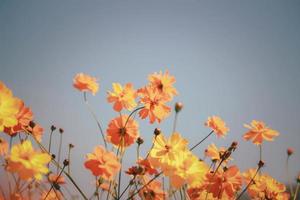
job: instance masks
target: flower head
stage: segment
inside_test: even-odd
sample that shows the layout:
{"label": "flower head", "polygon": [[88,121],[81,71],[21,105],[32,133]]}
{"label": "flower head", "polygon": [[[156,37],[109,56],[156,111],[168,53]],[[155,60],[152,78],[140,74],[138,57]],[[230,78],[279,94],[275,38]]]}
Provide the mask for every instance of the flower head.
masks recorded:
{"label": "flower head", "polygon": [[110,121],[110,122],[107,129],[107,140],[116,146],[125,147],[127,147],[135,143],[136,140],[139,136],[138,123],[134,120],[131,118],[127,118],[130,116],[124,115],[117,117]]}
{"label": "flower head", "polygon": [[244,126],[250,130],[244,134],[243,138],[246,140],[252,140],[253,143],[257,145],[261,145],[263,142],[263,140],[269,141],[273,141],[273,138],[279,135],[279,132],[276,131],[266,126],[264,122],[260,121],[253,120],[251,123],[251,125],[245,124]]}
{"label": "flower head", "polygon": [[152,182],[148,182],[150,181],[149,177],[145,176],[143,176],[141,182],[144,184],[142,185],[147,185],[142,189],[140,190],[139,195],[142,198],[140,199],[149,200],[162,200],[166,198],[166,193],[162,190],[161,183],[157,180],[153,180]]}
{"label": "flower head", "polygon": [[11,150],[11,152],[8,158],[7,170],[11,172],[14,172],[18,173],[21,179],[26,180],[34,178],[38,180],[42,180],[42,175],[48,173],[49,170],[46,165],[47,164],[51,161],[51,156],[46,153],[42,153],[34,150],[30,141],[31,140],[25,140],[24,142],[13,146]]}
{"label": "flower head", "polygon": [[167,101],[169,101],[174,97],[172,96],[179,94],[173,85],[176,81],[175,77],[168,74],[170,73],[167,70],[164,74],[161,70],[159,73],[156,73],[149,75],[148,79],[150,83],[149,84],[149,85],[157,90],[161,95],[165,97]]}
{"label": "flower head", "polygon": [[224,137],[227,133],[229,130],[229,129],[226,125],[225,123],[220,117],[216,116],[210,116],[212,117],[208,117],[208,119],[205,123],[205,127],[206,126],[210,128],[215,132],[218,137]]}
{"label": "flower head", "polygon": [[113,83],[113,90],[115,91],[111,92],[109,90],[107,100],[110,103],[114,103],[114,105],[113,107],[115,111],[119,112],[124,108],[128,110],[132,110],[133,108],[137,106],[137,102],[136,104],[135,99],[137,96],[137,94],[133,87],[131,83],[127,83],[123,88],[122,85],[118,83]]}
{"label": "flower head", "polygon": [[141,98],[140,103],[144,105],[144,108],[140,110],[139,115],[142,119],[144,119],[149,116],[150,122],[150,123],[154,123],[156,121],[159,123],[169,115],[171,111],[171,108],[165,104],[167,102],[164,96],[158,92],[155,88],[151,87],[148,86],[138,90],[138,93]]}
{"label": "flower head", "polygon": [[179,133],[174,133],[169,137],[171,138],[166,139],[162,133],[156,137],[154,141],[154,145],[150,152],[149,156],[149,160],[151,164],[155,167],[159,167],[163,169],[165,174],[166,173],[167,173],[177,165],[181,155],[180,153],[187,150],[187,144],[188,144],[187,140],[183,139]]}
{"label": "flower head", "polygon": [[113,152],[107,151],[101,146],[98,146],[94,148],[94,152],[92,153],[87,154],[87,159],[84,164],[86,168],[90,170],[93,174],[95,176],[101,176],[103,179],[108,180],[113,180],[115,174],[119,171],[121,166],[118,160],[116,155]]}
{"label": "flower head", "polygon": [[31,120],[33,120],[33,114],[30,108],[26,107],[23,101],[20,100],[19,103],[19,109],[17,114],[16,117],[18,121],[18,122],[15,126],[9,127],[5,127],[4,132],[12,136],[19,132],[23,131],[28,127]]}
{"label": "flower head", "polygon": [[224,171],[220,169],[215,173],[209,173],[206,175],[206,179],[204,185],[205,189],[210,193],[212,193],[213,197],[221,199],[223,199],[223,195],[227,198],[232,199],[239,190],[241,189],[242,185],[242,177],[239,170],[236,166],[232,166],[230,167]]}
{"label": "flower head", "polygon": [[42,138],[42,137],[44,130],[40,125],[35,123],[36,122],[31,121],[29,124],[28,128],[27,126],[27,131],[40,142],[41,142]]}
{"label": "flower head", "polygon": [[220,161],[221,159],[222,154],[227,150],[224,147],[218,148],[217,147],[213,142],[212,145],[211,143],[205,151],[205,156],[209,157],[211,160],[216,161]]}
{"label": "flower head", "polygon": [[97,79],[89,75],[82,73],[80,73],[76,75],[73,80],[73,86],[80,91],[85,92],[90,92],[94,95],[96,94],[99,88],[99,86],[97,82]]}
{"label": "flower head", "polygon": [[5,85],[5,84],[0,81],[0,132],[2,132],[3,131],[5,127],[12,127],[18,124],[17,114],[19,110],[19,105],[20,101],[18,98],[14,97],[12,93]]}

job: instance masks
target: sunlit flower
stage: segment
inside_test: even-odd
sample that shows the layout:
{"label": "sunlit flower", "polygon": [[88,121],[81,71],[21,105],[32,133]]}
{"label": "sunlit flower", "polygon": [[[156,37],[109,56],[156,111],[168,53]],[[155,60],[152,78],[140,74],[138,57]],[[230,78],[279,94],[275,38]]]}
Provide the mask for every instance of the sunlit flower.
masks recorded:
{"label": "sunlit flower", "polygon": [[[289,197],[286,192],[286,188],[284,184],[280,183],[276,180],[270,176],[266,174],[260,174],[258,173],[253,180],[252,184],[249,187],[247,191],[249,196],[253,199],[262,199],[283,200],[287,200],[290,198]],[[256,171],[256,169],[250,169],[243,173],[244,179],[246,184],[248,184],[252,178],[253,178]]]}
{"label": "sunlit flower", "polygon": [[42,194],[40,200],[59,200],[63,199],[63,197],[61,193],[60,192],[60,191],[52,189],[49,193],[49,190],[45,190]]}
{"label": "sunlit flower", "polygon": [[32,121],[29,124],[28,128],[27,126],[27,131],[40,142],[41,142],[44,130],[39,124],[37,124]]}
{"label": "sunlit flower", "polygon": [[166,198],[166,194],[162,189],[162,183],[157,180],[153,180],[153,181],[149,183],[150,180],[149,177],[145,176],[144,175],[141,179],[142,184],[147,186],[140,190],[139,195],[143,200],[163,200]]}
{"label": "sunlit flower", "polygon": [[202,161],[201,161],[193,154],[189,151],[185,151],[178,153],[181,154],[180,159],[177,160],[177,163],[175,168],[169,172],[170,180],[172,186],[178,189],[184,185],[185,184],[187,184],[192,187],[199,186],[203,183],[204,178],[208,170],[208,166]]}
{"label": "sunlit flower", "polygon": [[128,110],[132,110],[133,108],[137,106],[135,99],[137,96],[137,94],[133,87],[131,83],[127,83],[123,88],[122,85],[118,83],[113,83],[113,90],[115,91],[111,92],[109,90],[108,94],[107,99],[109,103],[114,103],[114,105],[113,107],[115,111],[119,112],[124,108]]}
{"label": "sunlit flower", "polygon": [[116,174],[120,169],[121,166],[118,160],[116,155],[113,152],[107,151],[101,146],[98,146],[94,148],[94,152],[92,153],[87,154],[87,159],[84,164],[86,168],[90,170],[93,174],[95,176],[101,176],[103,179],[108,180],[113,180],[113,179]]}
{"label": "sunlit flower", "polygon": [[266,126],[264,122],[260,121],[253,120],[251,123],[251,125],[245,124],[244,126],[250,130],[243,135],[244,139],[247,140],[252,140],[253,143],[257,145],[261,145],[263,142],[263,140],[269,141],[273,141],[273,138],[279,135],[279,132],[276,131]]}
{"label": "sunlit flower", "polygon": [[73,86],[79,90],[79,91],[86,92],[90,92],[94,95],[96,94],[99,88],[99,86],[97,82],[97,79],[89,75],[82,73],[80,73],[76,75],[73,80]]}
{"label": "sunlit flower", "polygon": [[22,143],[14,145],[11,150],[11,153],[8,158],[7,170],[11,172],[15,172],[18,173],[20,178],[24,180],[26,180],[34,178],[38,180],[42,180],[42,175],[48,173],[49,170],[46,165],[47,164],[51,161],[51,156],[46,153],[42,153],[34,150],[30,141],[31,140],[27,140]]}
{"label": "sunlit flower", "polygon": [[127,115],[124,115],[117,117],[110,121],[107,131],[107,140],[113,144],[117,146],[123,147],[127,147],[132,144],[134,144],[136,140],[139,136],[139,127],[137,122],[131,118],[129,118],[129,120]]}
{"label": "sunlit flower", "polygon": [[165,104],[167,102],[164,96],[159,93],[157,89],[156,91],[153,87],[148,86],[138,90],[138,93],[141,98],[140,103],[144,105],[144,108],[140,110],[139,115],[142,119],[149,117],[150,121],[150,123],[154,123],[156,121],[159,123],[169,115],[171,111],[171,108]]}
{"label": "sunlit flower", "polygon": [[12,136],[19,132],[24,131],[29,125],[30,121],[34,120],[33,119],[33,114],[30,108],[26,107],[23,101],[19,101],[19,109],[17,114],[16,117],[18,121],[18,122],[15,126],[9,127],[5,127],[4,132]]}
{"label": "sunlit flower", "polygon": [[210,116],[212,117],[208,117],[208,119],[205,123],[205,127],[206,126],[210,128],[215,132],[218,137],[224,137],[227,133],[229,130],[229,129],[226,125],[225,123],[220,117],[216,116]]}
{"label": "sunlit flower", "polygon": [[3,156],[7,154],[8,150],[8,145],[7,141],[0,137],[0,156]]}
{"label": "sunlit flower", "polygon": [[187,150],[187,146],[188,142],[187,140],[183,139],[179,133],[174,133],[169,137],[171,138],[166,139],[162,133],[158,135],[154,141],[154,145],[151,151],[150,150],[149,159],[150,163],[155,167],[159,167],[163,169],[165,173],[166,173],[177,164],[178,164],[178,160],[180,159],[181,154],[178,153],[180,153]]}
{"label": "sunlit flower", "polygon": [[139,159],[137,163],[144,169],[145,173],[149,173],[147,174],[152,175],[159,173],[158,172],[151,164],[148,159]]}
{"label": "sunlit flower", "polygon": [[66,183],[64,177],[65,176],[60,175],[60,176],[57,174],[51,173],[50,175],[49,173],[48,180],[49,182],[53,184],[57,184],[61,185],[59,184],[64,184]]}
{"label": "sunlit flower", "polygon": [[5,84],[0,81],[0,132],[2,132],[3,131],[5,127],[12,127],[16,125],[17,125],[18,121],[17,118],[17,114],[19,110],[19,105],[20,101],[18,98],[14,97],[12,93],[5,85]]}
{"label": "sunlit flower", "polygon": [[230,167],[224,171],[220,169],[215,173],[207,173],[206,178],[204,185],[205,189],[210,193],[212,193],[213,197],[221,199],[223,198],[223,194],[226,198],[232,199],[239,190],[241,189],[242,185],[242,177],[239,170],[236,166],[232,166]]}
{"label": "sunlit flower", "polygon": [[207,193],[203,188],[199,187],[191,187],[187,190],[187,194],[188,194],[190,200],[206,200],[204,199],[211,200],[218,200],[216,197],[215,199],[211,193]]}
{"label": "sunlit flower", "polygon": [[170,73],[167,70],[164,74],[161,70],[159,73],[156,73],[149,75],[148,79],[150,83],[150,86],[154,88],[159,91],[160,94],[165,97],[168,101],[172,99],[174,95],[178,95],[177,91],[173,85],[176,81],[175,77],[168,74]]}

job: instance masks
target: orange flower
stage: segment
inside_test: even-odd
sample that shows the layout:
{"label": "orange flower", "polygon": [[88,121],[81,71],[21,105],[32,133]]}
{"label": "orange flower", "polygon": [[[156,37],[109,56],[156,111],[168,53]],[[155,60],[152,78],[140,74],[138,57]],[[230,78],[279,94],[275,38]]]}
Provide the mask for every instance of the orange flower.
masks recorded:
{"label": "orange flower", "polygon": [[[130,117],[129,120],[127,115],[122,115],[122,116],[114,118],[115,119],[111,120],[108,126],[107,133],[107,140],[116,146],[127,147],[134,143],[139,136],[138,123]],[[126,122],[126,120],[127,121],[127,125]],[[126,127],[125,126],[126,123]]]}
{"label": "orange flower", "polygon": [[19,104],[20,100],[18,98],[14,97],[11,91],[11,90],[8,89],[5,84],[0,81],[0,132],[2,132],[3,131],[5,127],[11,127],[17,125],[18,121],[16,116],[19,110]]}
{"label": "orange flower", "polygon": [[174,133],[169,137],[171,138],[166,139],[162,133],[158,135],[154,141],[154,145],[150,152],[149,156],[149,160],[153,167],[161,167],[163,171],[164,169],[164,173],[167,173],[173,170],[173,168],[177,165],[179,160],[181,159],[181,155],[180,153],[187,150],[187,144],[188,144],[187,140],[183,139],[179,133]]}
{"label": "orange flower", "polygon": [[[208,146],[208,147],[205,151],[205,156],[209,157],[212,161],[216,162],[221,161],[221,156],[225,153],[226,149],[223,147],[218,148],[218,147],[213,143]],[[223,160],[223,163],[226,164],[229,159],[230,161],[230,158],[225,159],[227,160]]]}
{"label": "orange flower", "polygon": [[48,181],[53,184],[57,184],[61,185],[59,184],[64,184],[66,183],[64,178],[61,174],[60,176],[57,174],[55,174],[51,173],[48,177]]}
{"label": "orange flower", "polygon": [[[254,179],[253,183],[250,185],[247,191],[249,196],[253,199],[262,199],[283,200],[289,200],[289,196],[286,192],[285,194],[286,189],[285,185],[277,181],[270,176],[266,174],[260,174],[258,173]],[[247,185],[254,176],[256,169],[250,169],[243,173],[244,179]]]}
{"label": "orange flower", "polygon": [[168,74],[170,73],[167,71],[163,74],[161,70],[159,73],[156,73],[149,75],[148,79],[150,82],[150,86],[154,88],[163,96],[169,101],[173,98],[173,96],[178,94],[177,91],[173,85],[176,81],[175,77]]}
{"label": "orange flower", "polygon": [[3,156],[7,154],[8,150],[8,143],[2,138],[0,138],[0,156]]}
{"label": "orange flower", "polygon": [[213,172],[206,175],[206,180],[204,184],[205,189],[210,193],[212,193],[213,197],[221,199],[223,199],[223,195],[227,198],[232,199],[239,190],[241,189],[242,185],[242,177],[240,173],[238,168],[235,166],[231,166],[225,171],[224,172],[220,169],[214,174]]}
{"label": "orange flower", "polygon": [[148,86],[138,90],[138,93],[141,98],[140,101],[144,106],[144,108],[140,110],[139,115],[142,119],[144,119],[149,116],[150,122],[150,123],[154,123],[156,121],[155,120],[159,123],[164,119],[170,114],[171,108],[164,104],[167,102],[164,96],[161,95],[155,88],[151,87]]}
{"label": "orange flower", "polygon": [[[40,200],[59,200],[63,199],[63,197],[59,190],[55,190],[53,189],[49,192],[50,191],[48,190],[44,191],[41,196]],[[49,193],[48,195],[48,191]]]}
{"label": "orange flower", "polygon": [[247,140],[252,140],[253,143],[257,145],[261,145],[263,142],[263,140],[269,141],[273,141],[273,138],[279,135],[279,134],[277,131],[273,130],[266,126],[264,122],[260,121],[253,120],[250,125],[245,124],[244,126],[250,130],[243,135],[244,139]]}
{"label": "orange flower", "polygon": [[124,88],[118,83],[113,83],[113,88],[114,92],[110,92],[109,90],[107,100],[110,103],[114,102],[114,106],[113,107],[115,111],[119,112],[124,108],[128,110],[132,110],[137,104],[135,101],[136,96],[137,98],[137,94],[133,87],[131,83],[127,83],[124,87]]}
{"label": "orange flower", "polygon": [[157,180],[153,180],[153,181],[149,183],[150,180],[149,177],[145,176],[143,176],[141,181],[143,185],[147,185],[142,189],[140,190],[139,195],[143,200],[164,200],[166,197],[166,193],[162,190],[161,185],[161,183]]}
{"label": "orange flower", "polygon": [[48,173],[49,169],[44,165],[48,164],[51,160],[51,156],[46,153],[41,153],[37,151],[34,150],[30,141],[31,140],[25,140],[23,143],[15,145],[11,148],[11,153],[8,158],[7,170],[11,172],[17,172],[19,175],[21,179],[26,180],[34,178],[38,180],[42,180],[42,175]]}
{"label": "orange flower", "polygon": [[[218,199],[213,197],[211,193],[207,193],[205,189],[204,191],[201,187],[192,187],[187,190],[188,197],[189,195],[190,200],[206,200],[204,199],[211,200],[218,200]],[[225,200],[224,197],[223,199]]]}
{"label": "orange flower", "polygon": [[12,136],[19,132],[24,131],[29,124],[33,119],[33,114],[30,108],[26,107],[23,101],[20,100],[19,103],[19,110],[16,116],[17,120],[18,120],[18,124],[14,125],[16,126],[9,127],[5,127],[4,132]]}
{"label": "orange flower", "polygon": [[150,163],[148,159],[139,159],[137,163],[139,164],[139,166],[143,167],[144,171],[150,175],[153,175],[158,173],[158,172]]}
{"label": "orange flower", "polygon": [[108,180],[113,180],[113,179],[115,175],[119,171],[121,166],[116,156],[113,152],[107,151],[101,146],[98,146],[94,148],[94,152],[89,154],[87,154],[87,159],[85,163],[84,164],[86,168],[90,170],[93,174],[95,176],[101,176],[103,179]]}
{"label": "orange flower", "polygon": [[34,137],[40,142],[41,142],[44,129],[38,124],[37,124],[32,121],[29,124],[28,128],[27,126],[27,131],[31,133],[33,137]]}
{"label": "orange flower", "polygon": [[85,92],[89,91],[90,92],[94,95],[96,94],[99,88],[99,86],[97,82],[97,79],[88,75],[83,73],[80,73],[76,75],[73,80],[73,86],[79,90],[80,91]]}
{"label": "orange flower", "polygon": [[208,119],[205,123],[205,126],[209,127],[215,132],[218,137],[224,137],[227,133],[229,130],[229,129],[226,125],[225,123],[220,117],[216,116],[211,116],[213,117],[208,117]]}

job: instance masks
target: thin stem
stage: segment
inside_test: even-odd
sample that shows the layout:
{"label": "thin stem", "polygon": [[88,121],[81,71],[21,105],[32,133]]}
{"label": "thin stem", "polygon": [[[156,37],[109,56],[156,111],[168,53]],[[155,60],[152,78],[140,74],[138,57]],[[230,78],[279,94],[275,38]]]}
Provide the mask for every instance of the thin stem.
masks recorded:
{"label": "thin stem", "polygon": [[67,169],[69,174],[70,174],[70,170],[71,160],[71,148],[69,144],[68,153],[68,158],[69,162],[68,169]]}
{"label": "thin stem", "polygon": [[134,182],[135,177],[131,179],[128,184],[124,190],[121,194],[121,196],[120,194],[118,199],[122,199],[121,198],[130,186],[131,186],[132,182],[133,180]]}
{"label": "thin stem", "polygon": [[241,198],[242,196],[247,190],[253,182],[256,176],[261,168],[260,166],[259,166],[256,171],[254,175],[250,181],[244,189],[239,195],[236,199],[237,200]]}
{"label": "thin stem", "polygon": [[173,134],[176,130],[177,120],[178,116],[178,112],[175,112],[175,115],[173,125]]}
{"label": "thin stem", "polygon": [[133,114],[139,110],[143,109],[145,107],[143,106],[141,107],[139,107],[137,108],[131,112],[126,120],[124,127],[125,129],[130,118]]}
{"label": "thin stem", "polygon": [[47,193],[44,199],[44,200],[47,199],[48,196],[54,187],[54,185],[58,180],[63,172],[65,167],[67,166],[65,165],[64,165],[60,172],[58,176],[55,180],[54,183],[52,183],[51,187]]}
{"label": "thin stem", "polygon": [[198,146],[210,136],[214,131],[212,130],[208,135],[199,142],[196,144],[191,148],[190,147],[190,151],[191,151],[197,147]]}
{"label": "thin stem", "polygon": [[286,164],[286,170],[287,180],[289,185],[290,193],[291,191],[291,196],[295,195],[294,194],[293,188],[292,185],[290,178],[289,171],[289,156],[290,158],[289,154],[287,157]]}
{"label": "thin stem", "polygon": [[102,136],[103,141],[105,146],[106,151],[107,149],[107,143],[105,139],[104,133],[100,123],[97,118],[95,113],[94,112],[87,99],[87,96],[85,91],[83,94],[84,98],[84,102],[85,102],[88,108],[88,109],[92,115],[97,124],[98,127]]}
{"label": "thin stem", "polygon": [[295,192],[293,200],[296,200],[297,199],[298,191],[299,193],[299,188],[300,184],[298,182],[297,184],[296,191]]}
{"label": "thin stem", "polygon": [[[62,144],[62,139],[63,135],[61,132],[60,135],[59,147],[58,154],[58,161],[56,162],[60,163],[61,154]],[[59,172],[59,168],[57,165],[57,174]]]}
{"label": "thin stem", "polygon": [[99,191],[98,183],[98,179],[96,175],[95,177],[96,181],[96,185],[95,183],[96,187],[95,193],[97,197],[97,200],[100,200],[99,194],[98,190]]}
{"label": "thin stem", "polygon": [[145,159],[147,159],[151,151],[154,147],[156,141],[157,135],[155,135],[154,138],[154,142],[153,142],[151,147],[147,154]]}
{"label": "thin stem", "polygon": [[262,160],[262,145],[263,144],[259,145],[259,150],[260,160]]}
{"label": "thin stem", "polygon": [[52,138],[53,130],[51,130],[50,135],[48,148],[48,152],[51,152],[51,148]]}

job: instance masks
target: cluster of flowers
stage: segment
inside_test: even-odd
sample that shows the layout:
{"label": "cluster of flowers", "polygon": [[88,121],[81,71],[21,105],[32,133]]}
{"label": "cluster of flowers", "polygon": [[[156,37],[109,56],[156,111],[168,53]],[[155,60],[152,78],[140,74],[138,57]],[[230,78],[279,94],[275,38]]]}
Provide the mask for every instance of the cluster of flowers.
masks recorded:
{"label": "cluster of flowers", "polygon": [[[140,135],[138,122],[135,118],[137,113],[141,119],[149,118],[150,124],[159,123],[169,116],[172,110],[168,104],[178,93],[174,86],[175,78],[166,71],[149,75],[147,85],[136,90],[130,82],[124,85],[117,83],[112,83],[112,91],[107,91],[107,101],[112,104],[117,116],[110,121],[105,133],[102,128],[87,100],[87,93],[97,94],[99,87],[97,79],[86,74],[81,73],[76,75],[73,80],[73,86],[84,94],[84,100],[96,121],[103,139],[103,145],[96,146],[93,152],[86,155],[85,168],[89,170],[95,178],[95,191],[91,198],[118,199],[134,199],[138,197],[145,200],[159,200],[175,198],[197,200],[240,199],[246,193],[252,199],[257,200],[264,199],[281,200],[296,199],[299,188],[299,176],[296,191],[290,186],[290,192],[286,191],[286,186],[261,171],[264,164],[260,153],[257,167],[241,172],[237,166],[230,163],[232,154],[238,147],[238,143],[234,141],[229,147],[218,147],[213,143],[207,147],[204,153],[208,161],[203,160],[193,153],[193,150],[214,133],[218,138],[225,137],[229,130],[225,122],[218,116],[212,116],[203,124],[211,130],[208,135],[190,148],[188,142],[176,129],[177,116],[183,108],[183,103],[175,103],[175,117],[173,130],[169,136],[165,135],[158,127],[154,131],[152,145],[145,156],[140,156],[140,148],[144,141]],[[13,96],[12,92],[0,81],[0,131],[10,137],[10,145],[4,138],[0,138],[0,155],[3,161],[2,165],[7,177],[9,192],[8,196],[0,184],[0,200],[5,199],[66,199],[67,195],[63,192],[66,187],[65,178],[68,178],[84,200],[88,198],[72,177],[70,171],[70,152],[74,145],[69,144],[68,158],[61,162],[59,153],[58,158],[51,152],[52,133],[56,130],[56,126],[51,127],[48,149],[41,143],[43,129],[33,121],[33,115],[30,109],[19,99]],[[261,121],[253,120],[250,125],[244,125],[248,130],[243,136],[245,140],[251,141],[262,151],[262,145],[264,141],[271,141],[280,134]],[[125,171],[122,161],[126,151],[130,146],[137,146],[137,162]],[[122,191],[121,186],[121,174],[124,170],[130,179],[128,184]],[[18,134],[20,143],[13,144],[12,139]],[[31,139],[38,145],[39,150],[34,149]],[[52,172],[50,164],[57,168],[56,173]],[[288,149],[288,159],[293,153],[292,149]],[[15,185],[13,189],[10,182],[13,178]],[[63,129],[59,129],[62,138]],[[42,181],[43,177],[47,177],[47,181]],[[108,149],[111,144],[111,150]]]}

